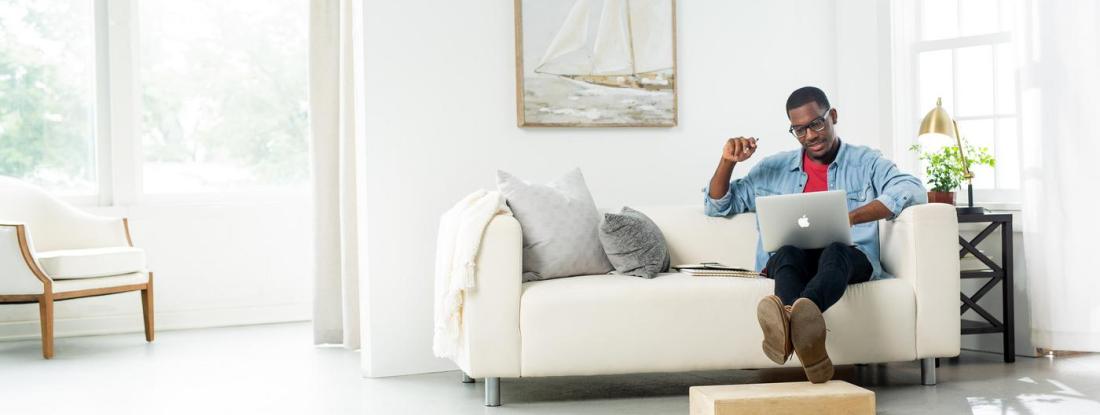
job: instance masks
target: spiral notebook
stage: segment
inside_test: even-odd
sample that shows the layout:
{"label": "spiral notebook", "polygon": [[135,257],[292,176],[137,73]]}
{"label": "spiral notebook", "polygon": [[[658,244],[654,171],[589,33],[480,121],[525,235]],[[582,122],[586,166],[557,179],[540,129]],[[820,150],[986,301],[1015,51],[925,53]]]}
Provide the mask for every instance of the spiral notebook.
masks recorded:
{"label": "spiral notebook", "polygon": [[683,264],[672,267],[680,272],[693,276],[704,277],[729,277],[752,278],[757,278],[763,275],[758,272],[742,268],[728,266],[715,262],[705,262],[696,264]]}

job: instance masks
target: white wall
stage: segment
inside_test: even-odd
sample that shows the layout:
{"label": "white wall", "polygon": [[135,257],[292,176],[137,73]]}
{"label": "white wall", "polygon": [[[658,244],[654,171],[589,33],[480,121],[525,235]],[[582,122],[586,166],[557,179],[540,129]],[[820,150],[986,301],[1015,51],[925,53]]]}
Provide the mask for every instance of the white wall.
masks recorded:
{"label": "white wall", "polygon": [[835,12],[836,24],[836,62],[837,84],[831,96],[843,115],[838,124],[842,137],[880,149],[888,157],[892,155],[893,142],[892,135],[893,124],[891,120],[893,98],[890,93],[891,76],[890,31],[890,3],[884,0],[847,0],[836,2]]}
{"label": "white wall", "polygon": [[[523,129],[515,127],[514,24],[512,2],[411,0],[398,2],[373,1],[366,5],[366,79],[367,241],[365,253],[369,273],[363,289],[364,341],[364,373],[372,377],[453,369],[454,365],[431,356],[432,264],[438,216],[464,194],[479,188],[494,188],[494,172],[501,168],[531,181],[547,181],[574,166],[582,168],[594,198],[602,206],[702,203],[700,191],[712,173],[726,137],[748,134],[762,138],[761,155],[796,147],[796,141],[787,132],[784,101],[792,89],[815,84],[830,93],[844,87],[831,97],[842,116],[840,135],[852,143],[878,145],[882,123],[864,118],[880,116],[872,105],[851,102],[879,96],[879,81],[860,82],[863,72],[842,82],[838,81],[838,13],[834,1],[795,0],[766,2],[678,1],[679,127],[664,129]],[[847,40],[866,35],[862,14],[848,24]],[[861,108],[851,117],[844,110],[849,107]],[[734,173],[743,175],[748,165]]]}
{"label": "white wall", "polygon": [[[128,207],[84,208],[96,214],[129,217],[134,246],[146,249],[149,269],[155,272],[155,304],[158,330],[308,320],[311,315],[311,238],[308,195],[296,197],[233,202],[219,201],[179,203],[145,203]],[[141,303],[137,292],[84,299],[69,300],[56,303],[56,335],[60,337],[142,331]],[[0,339],[39,338],[39,324],[37,304],[0,306]],[[58,354],[64,353],[64,342],[58,342]],[[145,342],[141,335],[134,335],[134,342]]]}

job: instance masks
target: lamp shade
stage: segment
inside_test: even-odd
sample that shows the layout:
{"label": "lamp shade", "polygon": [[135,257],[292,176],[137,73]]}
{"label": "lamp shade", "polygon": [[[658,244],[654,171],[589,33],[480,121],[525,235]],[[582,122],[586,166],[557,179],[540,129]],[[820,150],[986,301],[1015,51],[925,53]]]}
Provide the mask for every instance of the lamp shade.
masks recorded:
{"label": "lamp shade", "polygon": [[957,126],[946,111],[942,107],[942,99],[937,97],[936,107],[927,113],[923,119],[918,134],[919,137],[930,138],[934,140],[938,137],[938,140],[953,140],[958,149],[958,154],[966,178],[971,179],[973,175],[969,168],[969,164],[961,141],[962,139],[958,131]]}
{"label": "lamp shade", "polygon": [[919,135],[932,134],[940,134],[948,137],[952,139],[957,139],[953,122],[950,116],[942,107],[942,100],[937,98],[936,107],[927,113],[920,124]]}

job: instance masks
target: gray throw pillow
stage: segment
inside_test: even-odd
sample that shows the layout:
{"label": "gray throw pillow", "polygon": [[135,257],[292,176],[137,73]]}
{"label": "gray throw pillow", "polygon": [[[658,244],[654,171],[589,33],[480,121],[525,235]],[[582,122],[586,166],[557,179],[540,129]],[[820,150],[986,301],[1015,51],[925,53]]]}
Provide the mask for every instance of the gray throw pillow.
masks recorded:
{"label": "gray throw pillow", "polygon": [[666,241],[657,225],[644,214],[625,206],[619,214],[606,213],[599,227],[599,236],[608,258],[618,273],[648,278],[654,278],[661,272],[669,271],[670,256]]}
{"label": "gray throw pillow", "polygon": [[549,184],[531,184],[503,171],[497,172],[497,185],[522,228],[523,242],[523,281],[529,281],[581,275],[605,274],[612,270],[598,236],[599,214],[579,169],[575,169]]}

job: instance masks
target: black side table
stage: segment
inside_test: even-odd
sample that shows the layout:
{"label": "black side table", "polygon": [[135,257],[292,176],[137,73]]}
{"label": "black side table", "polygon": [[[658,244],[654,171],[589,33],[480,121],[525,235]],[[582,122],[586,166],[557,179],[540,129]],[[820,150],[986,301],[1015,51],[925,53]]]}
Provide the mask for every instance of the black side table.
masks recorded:
{"label": "black side table", "polygon": [[[970,310],[975,311],[984,321],[962,319],[961,324],[961,334],[1003,333],[1003,358],[1006,363],[1015,362],[1014,337],[1013,262],[1012,220],[1011,214],[962,214],[958,215],[958,223],[990,223],[970,241],[960,236],[960,259],[968,253],[972,255],[989,268],[985,270],[962,270],[960,277],[964,279],[989,279],[980,289],[972,295],[960,293],[962,304],[960,314]],[[978,304],[979,300],[999,284],[1002,291],[1003,299],[1003,323]],[[1001,264],[997,263],[976,248],[979,243],[994,232],[1000,227],[1001,247]]]}

